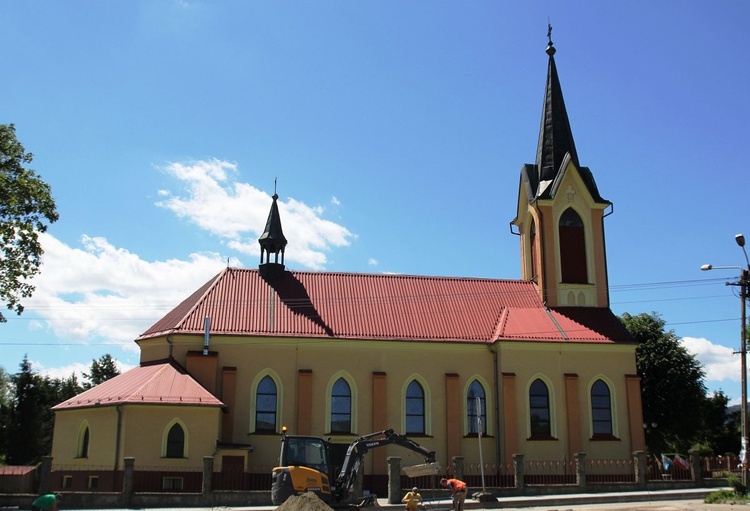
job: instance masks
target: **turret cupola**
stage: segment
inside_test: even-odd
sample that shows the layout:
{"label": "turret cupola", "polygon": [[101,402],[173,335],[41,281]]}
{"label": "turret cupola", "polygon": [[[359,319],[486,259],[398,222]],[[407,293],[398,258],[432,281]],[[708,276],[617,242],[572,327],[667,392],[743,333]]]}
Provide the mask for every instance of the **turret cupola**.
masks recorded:
{"label": "turret cupola", "polygon": [[611,203],[600,196],[591,170],[580,165],[564,100],[554,57],[556,50],[551,39],[551,25],[548,30],[548,68],[535,164],[525,164],[522,169],[516,218],[510,223],[517,228],[521,241],[522,277],[537,282],[541,298],[550,306],[569,306],[608,307],[609,303],[604,236],[603,219]]}
{"label": "turret cupola", "polygon": [[[278,196],[275,192],[272,198],[273,200],[264,231],[258,240],[261,248],[259,270],[262,275],[267,278],[274,278],[281,275],[284,270],[284,253],[287,241],[283,233],[277,201]],[[273,254],[273,262],[271,262],[271,255]],[[279,253],[282,257],[279,263]]]}

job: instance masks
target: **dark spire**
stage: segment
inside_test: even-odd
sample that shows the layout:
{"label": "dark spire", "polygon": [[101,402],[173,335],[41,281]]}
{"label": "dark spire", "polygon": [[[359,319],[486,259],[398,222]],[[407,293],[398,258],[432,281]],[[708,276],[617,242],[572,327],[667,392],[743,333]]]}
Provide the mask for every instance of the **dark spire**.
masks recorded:
{"label": "dark spire", "polygon": [[[264,276],[272,276],[283,273],[284,267],[284,252],[287,242],[283,232],[277,202],[278,196],[275,192],[272,197],[273,200],[264,231],[258,240],[261,248],[261,256],[259,268],[261,272]],[[271,263],[271,254],[274,253],[274,261]],[[279,264],[279,252],[281,255],[281,261]]]}
{"label": "dark spire", "polygon": [[570,153],[571,158],[576,167],[580,167],[557,72],[554,57],[556,52],[551,37],[552,26],[548,24],[548,44],[545,52],[549,55],[548,71],[536,160],[539,181],[552,181],[556,177],[566,153]]}

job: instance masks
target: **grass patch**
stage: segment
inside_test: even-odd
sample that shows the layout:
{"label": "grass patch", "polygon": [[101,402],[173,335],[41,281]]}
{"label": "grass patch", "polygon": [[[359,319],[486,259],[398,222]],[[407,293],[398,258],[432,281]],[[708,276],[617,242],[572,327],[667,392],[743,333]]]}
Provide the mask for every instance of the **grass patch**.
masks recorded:
{"label": "grass patch", "polygon": [[704,502],[710,504],[746,504],[750,503],[750,499],[746,493],[738,493],[733,490],[721,490],[710,493],[704,500]]}

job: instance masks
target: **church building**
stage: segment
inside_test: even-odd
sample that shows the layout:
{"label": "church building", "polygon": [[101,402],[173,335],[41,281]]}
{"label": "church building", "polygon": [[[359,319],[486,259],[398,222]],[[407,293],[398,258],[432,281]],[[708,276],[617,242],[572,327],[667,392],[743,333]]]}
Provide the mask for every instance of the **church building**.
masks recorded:
{"label": "church building", "polygon": [[[261,254],[258,268],[225,268],[137,338],[141,365],[56,406],[53,463],[71,467],[97,465],[122,469],[124,457],[134,457],[136,465],[163,468],[200,467],[204,456],[213,456],[217,472],[232,467],[248,472],[277,464],[282,426],[290,433],[329,438],[343,450],[357,437],[390,428],[435,451],[438,462],[445,468],[458,455],[468,463],[479,463],[479,437],[485,463],[508,464],[518,452],[528,460],[565,461],[582,451],[590,459],[630,459],[633,452],[644,449],[640,386],[635,363],[636,345],[610,309],[604,227],[612,203],[601,197],[591,171],[579,163],[550,42],[547,48],[548,68],[536,159],[521,168],[517,207],[511,225],[520,242],[521,280],[486,279],[411,275],[289,271],[283,262],[287,244],[275,193],[264,232],[259,239]],[[415,455],[394,445],[368,452],[364,469],[365,489],[381,493],[389,456],[402,456],[405,465],[421,462]]]}

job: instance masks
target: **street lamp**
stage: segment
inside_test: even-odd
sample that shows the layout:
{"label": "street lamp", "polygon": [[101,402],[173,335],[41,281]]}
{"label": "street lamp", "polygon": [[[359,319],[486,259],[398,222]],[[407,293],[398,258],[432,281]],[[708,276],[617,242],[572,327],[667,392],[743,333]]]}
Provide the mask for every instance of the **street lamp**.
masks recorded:
{"label": "street lamp", "polygon": [[736,285],[740,286],[741,311],[741,343],[740,347],[741,363],[741,445],[742,481],[744,485],[748,485],[748,414],[747,391],[747,336],[746,313],[746,304],[748,296],[748,287],[750,284],[750,262],[745,246],[745,237],[741,234],[735,235],[735,241],[742,250],[746,260],[747,267],[733,266],[713,266],[709,264],[701,266],[701,270],[706,271],[714,269],[736,269],[740,270],[740,280],[736,283],[729,283],[726,285]]}

